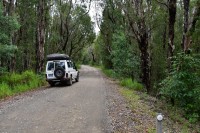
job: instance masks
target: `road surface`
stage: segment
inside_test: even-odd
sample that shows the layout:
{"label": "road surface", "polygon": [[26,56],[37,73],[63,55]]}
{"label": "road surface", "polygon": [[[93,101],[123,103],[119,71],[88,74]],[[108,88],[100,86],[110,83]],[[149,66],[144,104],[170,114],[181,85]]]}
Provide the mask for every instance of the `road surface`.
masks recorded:
{"label": "road surface", "polygon": [[106,103],[106,84],[104,79],[100,71],[92,67],[86,66],[82,66],[80,73],[80,81],[77,83],[75,83],[71,86],[63,86],[59,85],[55,87],[50,87],[33,92],[29,94],[18,96],[10,100],[5,101],[0,103],[0,133],[105,133],[110,132],[110,124],[108,118],[107,108]]}

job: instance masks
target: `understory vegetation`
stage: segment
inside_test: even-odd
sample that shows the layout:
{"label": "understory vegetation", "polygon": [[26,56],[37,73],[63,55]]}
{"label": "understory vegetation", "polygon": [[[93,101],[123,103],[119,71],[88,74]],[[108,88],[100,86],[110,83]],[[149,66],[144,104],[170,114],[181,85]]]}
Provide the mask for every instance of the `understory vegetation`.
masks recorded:
{"label": "understory vegetation", "polygon": [[169,75],[160,83],[161,89],[160,87],[160,92],[162,97],[167,100],[167,99],[171,98],[173,103],[171,104],[174,104],[179,107],[181,107],[184,109],[186,118],[188,118],[191,122],[195,122],[199,120],[200,118],[200,105],[199,107],[200,99],[200,60],[199,55],[194,55],[188,54],[190,55],[185,55],[184,53],[180,53],[173,57],[173,65]]}
{"label": "understory vegetation", "polygon": [[13,73],[12,74],[8,73],[4,73],[5,76],[0,76],[0,82],[1,80],[0,87],[0,99],[17,94],[30,90],[35,89],[41,86],[46,84],[44,77],[37,75],[32,71],[26,71],[21,74]]}

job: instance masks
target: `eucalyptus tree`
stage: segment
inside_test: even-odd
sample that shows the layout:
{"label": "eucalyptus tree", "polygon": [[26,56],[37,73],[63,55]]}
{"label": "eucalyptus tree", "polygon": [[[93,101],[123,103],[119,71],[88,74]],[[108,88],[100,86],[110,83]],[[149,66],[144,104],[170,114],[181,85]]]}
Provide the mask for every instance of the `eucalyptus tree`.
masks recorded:
{"label": "eucalyptus tree", "polygon": [[79,54],[83,51],[84,47],[88,46],[88,45],[92,44],[93,41],[95,37],[94,29],[93,28],[93,24],[86,8],[86,6],[78,4],[73,3],[69,0],[70,1],[57,1],[55,4],[52,15],[52,25],[50,31],[50,38],[51,40],[49,45],[55,49],[49,49],[48,52],[63,52],[77,59]]}
{"label": "eucalyptus tree", "polygon": [[104,43],[99,45],[101,45],[102,59],[104,67],[108,69],[112,69],[113,65],[112,61],[111,60],[111,54],[112,48],[111,50],[112,42],[112,37],[114,30],[114,26],[112,25],[114,25],[111,20],[112,19],[108,19],[110,18],[110,11],[108,7],[109,6],[106,6],[103,11],[102,16],[102,21],[100,29],[101,34],[101,38],[103,42]]}
{"label": "eucalyptus tree", "polygon": [[194,34],[197,27],[198,29],[197,25],[199,20],[200,14],[200,1],[196,0],[194,6],[194,10],[192,14],[191,16],[190,14],[190,20],[189,18],[189,14],[190,10],[189,9],[190,5],[190,1],[188,0],[184,0],[184,28],[183,37],[182,44],[182,48],[186,53],[190,52],[191,44],[193,40],[192,37]]}
{"label": "eucalyptus tree", "polygon": [[41,73],[43,71],[44,65],[44,50],[46,31],[45,33],[46,28],[45,15],[45,11],[47,7],[47,0],[39,0],[37,3],[37,11],[36,9],[37,13],[37,17],[36,34],[36,43],[35,41],[36,49],[35,48],[36,56],[36,71],[37,73]]}
{"label": "eucalyptus tree", "polygon": [[75,57],[76,57],[77,54],[83,50],[83,48],[92,44],[95,38],[94,27],[93,29],[93,24],[90,17],[84,8],[77,6],[72,14],[73,15],[72,20],[72,26],[70,30],[70,34],[68,47],[67,52],[70,56]]}
{"label": "eucalyptus tree", "polygon": [[168,14],[169,12],[168,23],[169,24],[168,27],[169,28],[168,35],[168,69],[170,70],[172,64],[172,60],[171,60],[174,54],[175,47],[174,42],[175,25],[176,19],[176,11],[177,5],[176,7],[177,1],[178,0],[168,0]]}
{"label": "eucalyptus tree", "polygon": [[135,0],[129,0],[124,3],[123,11],[124,11],[129,27],[133,35],[133,39],[137,41],[140,52],[141,68],[141,79],[146,88],[148,93],[150,93],[151,90],[150,85],[150,63],[149,42],[151,33],[151,26],[149,22],[151,22],[151,19],[148,17],[152,14],[152,10],[151,1]]}
{"label": "eucalyptus tree", "polygon": [[103,8],[102,12],[102,16],[101,23],[99,26],[100,30],[100,37],[102,41],[103,42],[99,44],[101,48],[102,58],[102,62],[105,68],[112,69],[114,68],[112,59],[113,45],[113,38],[114,33],[116,33],[120,28],[120,27],[124,28],[124,22],[123,24],[124,17],[122,14],[120,7],[116,4],[116,1],[106,0],[102,0],[102,1],[98,3],[101,4],[102,8]]}
{"label": "eucalyptus tree", "polygon": [[185,49],[185,46],[184,45],[186,41],[186,34],[188,30],[189,26],[189,12],[190,4],[190,0],[183,0],[184,12],[184,27],[183,32],[181,45],[183,50]]}

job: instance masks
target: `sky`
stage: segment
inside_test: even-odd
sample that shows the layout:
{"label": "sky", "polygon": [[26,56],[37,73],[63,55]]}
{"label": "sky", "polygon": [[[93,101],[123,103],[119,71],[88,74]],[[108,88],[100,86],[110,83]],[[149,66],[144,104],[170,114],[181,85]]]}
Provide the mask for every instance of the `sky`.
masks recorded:
{"label": "sky", "polygon": [[94,26],[96,34],[98,34],[99,30],[100,31],[99,27],[100,23],[99,25],[99,20],[98,20],[100,16],[101,18],[101,13],[102,11],[99,5],[99,3],[100,2],[96,1],[93,0],[91,4],[91,5],[90,9],[89,14],[92,20],[95,24],[95,26]]}

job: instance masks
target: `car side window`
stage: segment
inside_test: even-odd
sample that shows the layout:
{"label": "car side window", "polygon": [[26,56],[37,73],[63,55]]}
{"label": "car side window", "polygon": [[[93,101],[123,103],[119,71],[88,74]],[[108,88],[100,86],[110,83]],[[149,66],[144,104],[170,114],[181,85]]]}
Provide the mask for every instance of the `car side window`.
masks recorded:
{"label": "car side window", "polygon": [[67,62],[68,68],[72,68],[72,63],[71,62]]}
{"label": "car side window", "polygon": [[73,68],[73,66],[72,62],[70,62],[71,68]]}
{"label": "car side window", "polygon": [[74,68],[74,64],[75,63],[71,62],[72,68]]}
{"label": "car side window", "polygon": [[75,63],[72,62],[73,68],[73,69],[77,70],[77,68],[75,64]]}
{"label": "car side window", "polygon": [[52,62],[51,61],[48,65],[48,69],[49,71],[54,69],[54,63]]}
{"label": "car side window", "polygon": [[69,69],[70,67],[70,62],[67,62],[67,65]]}

